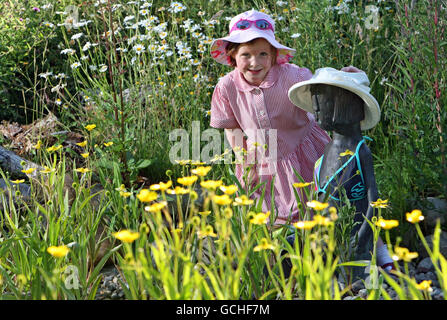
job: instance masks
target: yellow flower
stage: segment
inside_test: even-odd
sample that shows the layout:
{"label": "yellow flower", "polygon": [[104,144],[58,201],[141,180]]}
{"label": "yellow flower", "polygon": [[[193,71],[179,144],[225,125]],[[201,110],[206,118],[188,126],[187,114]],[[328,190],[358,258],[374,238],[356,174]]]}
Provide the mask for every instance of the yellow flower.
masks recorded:
{"label": "yellow flower", "polygon": [[334,221],[338,219],[337,210],[335,207],[331,206],[328,210],[329,210],[331,220]]}
{"label": "yellow flower", "polygon": [[121,184],[119,188],[115,188],[116,191],[125,192],[126,190],[126,189],[124,184]]}
{"label": "yellow flower", "polygon": [[205,216],[209,215],[211,212],[210,210],[206,210],[208,211],[203,211],[199,212],[200,215]]}
{"label": "yellow flower", "polygon": [[201,166],[207,163],[204,162],[196,161],[191,161],[191,165],[196,165]]}
{"label": "yellow flower", "polygon": [[228,219],[230,219],[233,215],[233,211],[230,207],[226,207],[223,212],[224,216]]}
{"label": "yellow flower", "polygon": [[89,152],[85,152],[87,153],[81,153],[81,156],[84,158],[88,158],[89,156]]}
{"label": "yellow flower", "polygon": [[164,202],[155,203],[149,206],[147,206],[143,209],[146,211],[151,212],[158,212],[165,207],[166,207],[167,203],[166,201],[162,201]]}
{"label": "yellow flower", "polygon": [[62,145],[58,145],[56,146],[52,146],[46,149],[48,151],[46,152],[51,152],[56,151],[62,148]]}
{"label": "yellow flower", "polygon": [[112,235],[119,240],[123,242],[130,243],[134,242],[135,240],[139,238],[140,235],[139,232],[133,232],[129,230],[121,230],[121,231],[113,233]]}
{"label": "yellow flower", "polygon": [[420,290],[427,291],[429,291],[430,292],[434,290],[431,287],[432,280],[425,280],[418,284],[416,284],[416,288]]}
{"label": "yellow flower", "polygon": [[275,246],[273,244],[269,243],[267,239],[266,238],[262,238],[260,242],[253,250],[256,252],[263,250],[274,250],[275,248]]}
{"label": "yellow flower", "polygon": [[130,197],[128,196],[132,195],[132,192],[120,191],[120,196],[124,197],[125,198]]}
{"label": "yellow flower", "polygon": [[393,253],[392,259],[396,261],[401,260],[406,261],[404,262],[409,262],[413,259],[417,258],[418,257],[418,253],[416,252],[410,252],[407,248],[399,247],[396,246],[394,249],[394,255]]}
{"label": "yellow flower", "polygon": [[109,147],[109,146],[113,145],[113,141],[109,141],[111,142],[103,143],[105,147]]}
{"label": "yellow flower", "polygon": [[53,256],[58,258],[63,257],[67,255],[69,251],[69,249],[67,246],[63,245],[61,246],[51,246],[47,248],[47,252]]}
{"label": "yellow flower", "polygon": [[196,176],[188,176],[186,177],[182,177],[177,179],[177,182],[183,185],[188,186],[189,186],[195,183],[195,181],[199,178]]}
{"label": "yellow flower", "polygon": [[307,202],[307,206],[314,209],[314,210],[319,211],[323,210],[329,206],[329,204],[327,203],[322,203],[316,200],[311,200],[313,201]]}
{"label": "yellow flower", "polygon": [[375,208],[384,208],[388,207],[388,200],[383,200],[379,198],[380,199],[376,199],[378,200],[374,202],[371,202],[371,206]]}
{"label": "yellow flower", "polygon": [[82,142],[77,143],[75,144],[81,147],[85,147],[87,144],[87,140],[85,140]]}
{"label": "yellow flower", "polygon": [[423,220],[424,220],[424,216],[422,214],[421,210],[415,209],[410,213],[406,212],[406,220],[409,222],[414,223],[412,224],[417,223]]}
{"label": "yellow flower", "polygon": [[37,150],[41,148],[42,143],[41,140],[38,140],[37,144],[32,147],[36,149],[37,149]]}
{"label": "yellow flower", "polygon": [[137,198],[142,202],[149,202],[153,201],[157,199],[158,195],[156,192],[148,190],[149,189],[141,189],[139,193],[137,194]]}
{"label": "yellow flower", "polygon": [[233,205],[237,206],[238,205],[243,205],[241,206],[248,205],[246,206],[253,204],[254,202],[254,200],[250,199],[245,195],[241,195],[241,197],[236,197],[234,203],[233,201]]}
{"label": "yellow flower", "polygon": [[221,186],[223,182],[220,180],[217,181],[213,180],[206,180],[208,181],[203,181],[199,184],[204,188],[210,190],[214,190],[220,186]]}
{"label": "yellow flower", "polygon": [[314,215],[313,220],[319,225],[328,226],[331,222],[332,221],[328,218],[320,215]]}
{"label": "yellow flower", "polygon": [[347,156],[351,156],[355,154],[351,151],[352,150],[346,149],[345,152],[340,153],[339,155],[342,157]]}
{"label": "yellow flower", "polygon": [[36,170],[36,168],[29,168],[25,170],[20,171],[26,174],[31,174],[32,172]]}
{"label": "yellow flower", "polygon": [[191,191],[188,189],[186,189],[179,186],[176,186],[175,189],[169,189],[168,188],[167,193],[172,194],[178,194],[180,195],[189,193]]}
{"label": "yellow flower", "polygon": [[90,125],[86,125],[85,128],[86,129],[89,131],[91,131],[96,128],[96,124],[88,124]]}
{"label": "yellow flower", "polygon": [[12,183],[17,184],[23,183],[26,181],[23,179],[19,179],[11,181]]}
{"label": "yellow flower", "polygon": [[310,221],[299,221],[293,224],[297,229],[309,230],[313,228],[313,227],[318,223],[314,220]]}
{"label": "yellow flower", "polygon": [[207,166],[205,167],[201,166],[191,170],[192,173],[197,175],[200,176],[206,176],[211,169],[213,167],[209,166]]}
{"label": "yellow flower", "polygon": [[159,182],[159,184],[154,184],[150,186],[150,190],[154,190],[155,191],[157,190],[164,191],[171,187],[172,185],[172,181],[169,181],[165,183],[163,182]]}
{"label": "yellow flower", "polygon": [[379,227],[383,229],[388,230],[392,228],[397,227],[399,224],[398,220],[386,220],[382,218],[381,218],[374,224]]}
{"label": "yellow flower", "polygon": [[223,185],[219,187],[221,191],[223,191],[225,194],[230,195],[234,194],[238,189],[239,188],[235,185],[231,185],[227,186]]}
{"label": "yellow flower", "polygon": [[184,165],[192,163],[191,162],[191,160],[175,160],[175,162],[176,162],[180,165]]}
{"label": "yellow flower", "polygon": [[215,195],[214,197],[213,195],[213,200],[216,204],[221,205],[227,205],[232,203],[232,199],[226,194],[225,194],[221,196]]}
{"label": "yellow flower", "polygon": [[204,238],[208,236],[215,237],[217,237],[217,235],[218,234],[214,233],[213,227],[211,225],[207,225],[204,229],[197,232],[199,238]]}
{"label": "yellow flower", "polygon": [[249,222],[253,224],[259,225],[266,224],[267,222],[267,220],[270,214],[270,211],[265,212],[267,213],[261,213],[263,212],[254,215],[253,217]]}
{"label": "yellow flower", "polygon": [[190,223],[196,226],[200,225],[201,220],[200,217],[196,216],[194,216],[190,219]]}
{"label": "yellow flower", "polygon": [[86,168],[78,168],[74,170],[77,172],[84,173],[86,173],[90,171],[90,169]]}
{"label": "yellow flower", "polygon": [[48,166],[44,166],[44,170],[39,171],[42,173],[49,173],[55,171],[55,169],[47,167]]}
{"label": "yellow flower", "polygon": [[308,186],[312,184],[309,182],[304,183],[300,182],[297,183],[293,183],[293,186],[297,188],[303,188]]}

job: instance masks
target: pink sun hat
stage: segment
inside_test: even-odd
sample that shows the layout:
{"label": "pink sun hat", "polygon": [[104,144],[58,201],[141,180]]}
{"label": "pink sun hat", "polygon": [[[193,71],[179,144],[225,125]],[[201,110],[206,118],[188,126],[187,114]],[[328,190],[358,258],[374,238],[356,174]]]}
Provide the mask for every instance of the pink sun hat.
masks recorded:
{"label": "pink sun hat", "polygon": [[213,40],[210,51],[213,58],[218,62],[225,65],[231,65],[231,61],[230,56],[228,56],[225,49],[229,42],[236,43],[245,43],[257,38],[265,38],[271,45],[277,49],[277,64],[283,64],[289,62],[292,58],[296,51],[297,50],[282,45],[275,39],[274,30],[275,26],[274,22],[270,16],[264,13],[253,10],[244,12],[232,18],[229,25],[229,35],[226,37]]}

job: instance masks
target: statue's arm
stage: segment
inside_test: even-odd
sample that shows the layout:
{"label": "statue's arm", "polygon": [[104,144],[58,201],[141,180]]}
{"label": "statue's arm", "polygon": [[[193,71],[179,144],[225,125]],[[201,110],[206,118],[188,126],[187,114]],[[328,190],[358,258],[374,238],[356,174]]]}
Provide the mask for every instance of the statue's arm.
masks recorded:
{"label": "statue's arm", "polygon": [[[368,207],[366,214],[366,219],[370,221],[375,214],[376,216],[376,210],[369,204],[378,200],[378,191],[374,172],[373,161],[372,155],[368,147],[364,145],[360,150],[360,162],[362,167],[362,171],[365,185],[367,191],[367,195]],[[366,220],[364,220],[358,234],[359,238],[359,244],[365,244],[371,239],[372,235],[372,230],[370,226]]]}

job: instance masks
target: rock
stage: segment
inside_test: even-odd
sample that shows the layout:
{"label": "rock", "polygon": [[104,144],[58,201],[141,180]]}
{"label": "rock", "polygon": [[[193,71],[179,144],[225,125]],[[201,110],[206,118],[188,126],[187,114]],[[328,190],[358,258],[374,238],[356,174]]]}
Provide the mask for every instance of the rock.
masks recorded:
{"label": "rock", "polygon": [[95,300],[110,300],[108,299],[117,300],[125,300],[125,295],[120,283],[119,280],[123,281],[124,285],[128,288],[127,284],[122,278],[115,266],[105,266],[101,271],[103,277],[98,290]]}
{"label": "rock", "polygon": [[432,286],[435,287],[439,288],[440,286],[440,284],[438,280],[437,279],[433,279],[435,280],[432,280]]}
{"label": "rock", "polygon": [[426,257],[420,261],[417,267],[417,272],[420,273],[425,273],[429,271],[434,271],[435,269],[430,257]]}
{"label": "rock", "polygon": [[396,300],[398,299],[398,296],[395,290],[391,288],[388,290],[387,291],[387,292],[389,295],[391,299]]}
{"label": "rock", "polygon": [[366,299],[368,295],[368,290],[366,289],[363,289],[359,290],[358,294],[361,298]]}
{"label": "rock", "polygon": [[[440,238],[439,249],[441,254],[445,257],[447,257],[447,232],[445,232],[441,231]],[[418,248],[418,253],[420,258],[424,258],[428,257],[428,254],[423,245],[421,241]],[[425,237],[425,241],[426,240],[429,247],[431,250],[433,247],[433,234]]]}
{"label": "rock", "polygon": [[352,284],[351,289],[353,293],[357,293],[361,290],[365,288],[364,281],[363,281],[359,279],[360,280],[357,280],[353,283]]}
{"label": "rock", "polygon": [[408,272],[410,277],[414,277],[417,272],[415,263],[413,262],[409,262],[408,265]]}
{"label": "rock", "polygon": [[120,298],[119,296],[115,291],[113,294],[112,292],[111,298],[112,300],[116,300]]}
{"label": "rock", "polygon": [[427,208],[424,209],[423,214],[425,218],[424,222],[427,234],[433,233],[438,219],[440,220],[441,228],[445,230],[447,227],[446,221],[447,223],[446,215],[447,217],[447,200],[431,197],[427,198],[427,204],[428,202]]}
{"label": "rock", "polygon": [[[22,183],[16,184],[15,184],[10,181],[8,182],[11,188],[9,191],[7,185],[4,179],[0,179],[0,194],[4,192],[5,200],[7,204],[9,200],[9,196],[12,196],[12,198],[14,205],[17,205],[17,201],[19,197],[24,201],[26,202],[30,200],[31,198],[31,188],[29,184]],[[3,210],[3,202],[1,198],[0,199],[0,210]],[[19,191],[21,195],[17,196],[17,195],[14,191],[14,190]]]}
{"label": "rock", "polygon": [[432,272],[430,271],[426,273],[425,276],[427,279],[428,280],[437,280],[437,276]]}

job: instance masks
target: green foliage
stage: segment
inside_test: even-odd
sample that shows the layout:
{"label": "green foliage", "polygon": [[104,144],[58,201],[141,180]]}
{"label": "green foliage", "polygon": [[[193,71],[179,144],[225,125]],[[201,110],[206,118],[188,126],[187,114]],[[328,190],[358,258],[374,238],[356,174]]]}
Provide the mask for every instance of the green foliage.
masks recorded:
{"label": "green foliage", "polygon": [[[9,0],[0,2],[0,11],[2,15],[0,22],[0,55],[1,59],[0,68],[0,118],[27,123],[41,117],[43,113],[49,110],[54,112],[58,96],[57,91],[50,90],[62,82],[61,74],[66,74],[67,70],[64,62],[65,57],[60,54],[59,44],[62,39],[60,29],[56,26],[63,18],[55,13],[54,5],[45,1],[34,0],[26,1]],[[69,86],[73,86],[68,79]],[[54,81],[49,81],[52,76]]]}
{"label": "green foliage", "polygon": [[386,78],[385,99],[382,105],[383,115],[381,124],[376,131],[375,160],[377,165],[376,172],[379,186],[384,198],[390,198],[393,204],[394,216],[398,217],[415,207],[419,206],[424,199],[430,196],[441,196],[447,193],[447,166],[445,145],[447,114],[442,106],[447,102],[442,81],[446,76],[446,52],[447,44],[444,31],[447,22],[441,18],[445,11],[438,1],[422,1],[424,2],[400,3],[397,9],[396,24],[403,34],[389,45],[394,51],[394,67]]}

